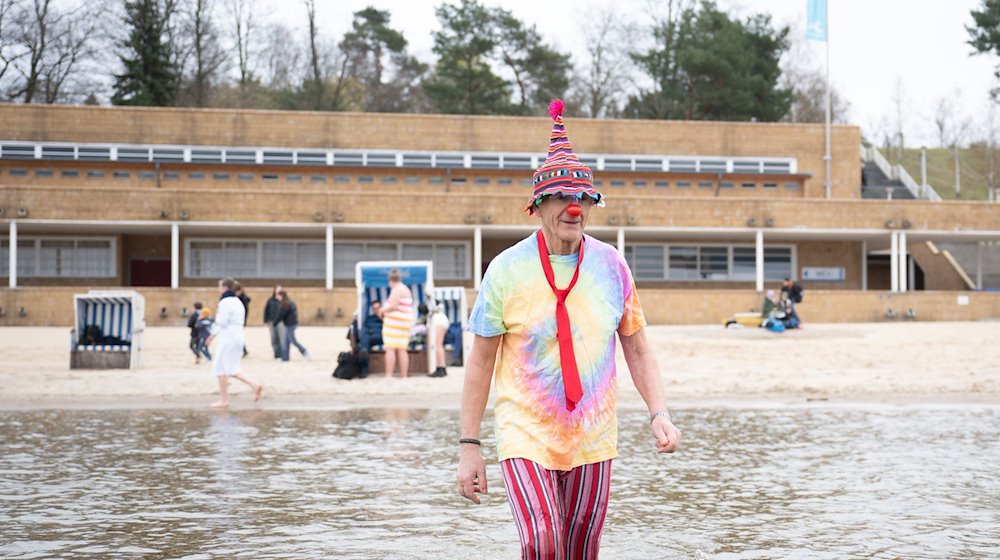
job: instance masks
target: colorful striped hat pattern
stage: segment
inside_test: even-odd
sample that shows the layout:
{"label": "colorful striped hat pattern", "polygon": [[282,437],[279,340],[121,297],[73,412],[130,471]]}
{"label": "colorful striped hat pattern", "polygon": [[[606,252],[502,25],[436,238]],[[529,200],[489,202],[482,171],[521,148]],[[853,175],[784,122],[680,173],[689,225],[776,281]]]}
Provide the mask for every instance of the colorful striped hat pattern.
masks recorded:
{"label": "colorful striped hat pattern", "polygon": [[533,174],[533,193],[525,211],[533,215],[535,206],[546,196],[560,193],[573,196],[587,195],[593,198],[598,206],[605,206],[604,198],[593,186],[593,174],[590,168],[582,164],[572,148],[563,123],[564,101],[555,98],[548,108],[550,116],[554,122],[551,133],[549,150],[545,161]]}

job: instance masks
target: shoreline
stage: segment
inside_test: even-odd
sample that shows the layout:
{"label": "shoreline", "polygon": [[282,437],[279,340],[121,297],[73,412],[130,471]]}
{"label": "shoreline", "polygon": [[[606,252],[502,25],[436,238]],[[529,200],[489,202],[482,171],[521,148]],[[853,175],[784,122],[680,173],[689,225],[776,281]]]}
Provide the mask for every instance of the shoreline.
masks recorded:
{"label": "shoreline", "polygon": [[[808,324],[805,329],[776,334],[760,329],[727,330],[717,326],[647,326],[647,338],[656,353],[668,402],[673,409],[705,407],[876,406],[1000,406],[1000,345],[995,342],[998,329],[978,323]],[[146,329],[143,350],[143,367],[133,370],[69,370],[68,329],[55,327],[4,328],[0,337],[0,410],[204,409],[217,398],[218,387],[207,363],[196,365],[187,345],[188,333],[186,328],[166,327]],[[304,327],[296,334],[313,356],[309,362],[296,355],[288,363],[273,359],[266,327],[248,327],[246,333],[249,357],[242,361],[246,375],[265,384],[264,398],[258,405],[251,402],[248,386],[232,382],[233,410],[342,410],[376,408],[458,410],[464,379],[464,367],[449,367],[447,377],[431,378],[415,373],[408,379],[390,378],[373,371],[367,379],[346,381],[331,378],[338,353],[349,349],[341,327]],[[618,357],[618,408],[623,411],[644,409],[620,351]]]}

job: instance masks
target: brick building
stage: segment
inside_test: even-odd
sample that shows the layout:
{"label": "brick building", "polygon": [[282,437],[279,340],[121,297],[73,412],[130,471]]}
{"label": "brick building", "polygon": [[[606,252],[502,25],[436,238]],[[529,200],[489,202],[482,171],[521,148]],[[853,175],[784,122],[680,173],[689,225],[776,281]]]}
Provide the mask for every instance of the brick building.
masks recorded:
{"label": "brick building", "polygon": [[[550,122],[544,118],[13,105],[0,105],[0,273],[8,287],[0,292],[0,325],[69,324],[69,295],[85,287],[136,286],[147,297],[150,324],[179,324],[192,300],[209,297],[219,276],[235,276],[261,304],[269,286],[279,281],[294,291],[306,324],[345,324],[354,308],[354,265],[358,260],[433,259],[437,284],[476,288],[492,257],[537,226],[521,209],[529,195],[531,171],[544,159]],[[760,291],[792,276],[810,292],[800,314],[808,321],[876,320],[911,310],[920,319],[969,319],[1000,316],[1000,294],[979,291],[973,278],[934,243],[1000,240],[1000,206],[983,202],[939,202],[860,199],[860,130],[853,126],[833,126],[830,196],[826,198],[823,125],[568,119],[567,127],[575,149],[592,169],[609,206],[593,212],[587,232],[619,247],[630,263],[652,323],[717,322],[730,313],[759,306]]]}

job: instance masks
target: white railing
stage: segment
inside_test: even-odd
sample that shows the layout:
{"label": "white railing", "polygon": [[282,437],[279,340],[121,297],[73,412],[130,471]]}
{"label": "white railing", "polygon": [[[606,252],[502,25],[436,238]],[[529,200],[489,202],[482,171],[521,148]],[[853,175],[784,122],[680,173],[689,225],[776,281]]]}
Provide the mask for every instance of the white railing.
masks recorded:
{"label": "white railing", "polygon": [[903,186],[917,199],[925,199],[933,201],[941,201],[942,199],[933,187],[929,184],[921,185],[915,181],[901,164],[891,165],[875,146],[867,147],[862,146],[861,151],[863,160],[874,163],[886,177],[902,182]]}

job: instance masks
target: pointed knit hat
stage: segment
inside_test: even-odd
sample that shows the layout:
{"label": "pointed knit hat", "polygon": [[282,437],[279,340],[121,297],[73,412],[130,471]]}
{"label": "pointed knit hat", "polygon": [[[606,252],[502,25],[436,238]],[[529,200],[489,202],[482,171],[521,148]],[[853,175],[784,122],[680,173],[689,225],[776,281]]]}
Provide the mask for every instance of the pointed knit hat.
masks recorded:
{"label": "pointed knit hat", "polygon": [[595,200],[597,206],[605,206],[604,198],[593,186],[593,174],[590,168],[582,164],[570,145],[563,121],[564,102],[560,99],[556,99],[548,106],[549,114],[554,122],[551,132],[549,150],[545,161],[533,174],[533,193],[524,211],[534,214],[534,209],[544,196],[560,193],[575,196],[587,195]]}

